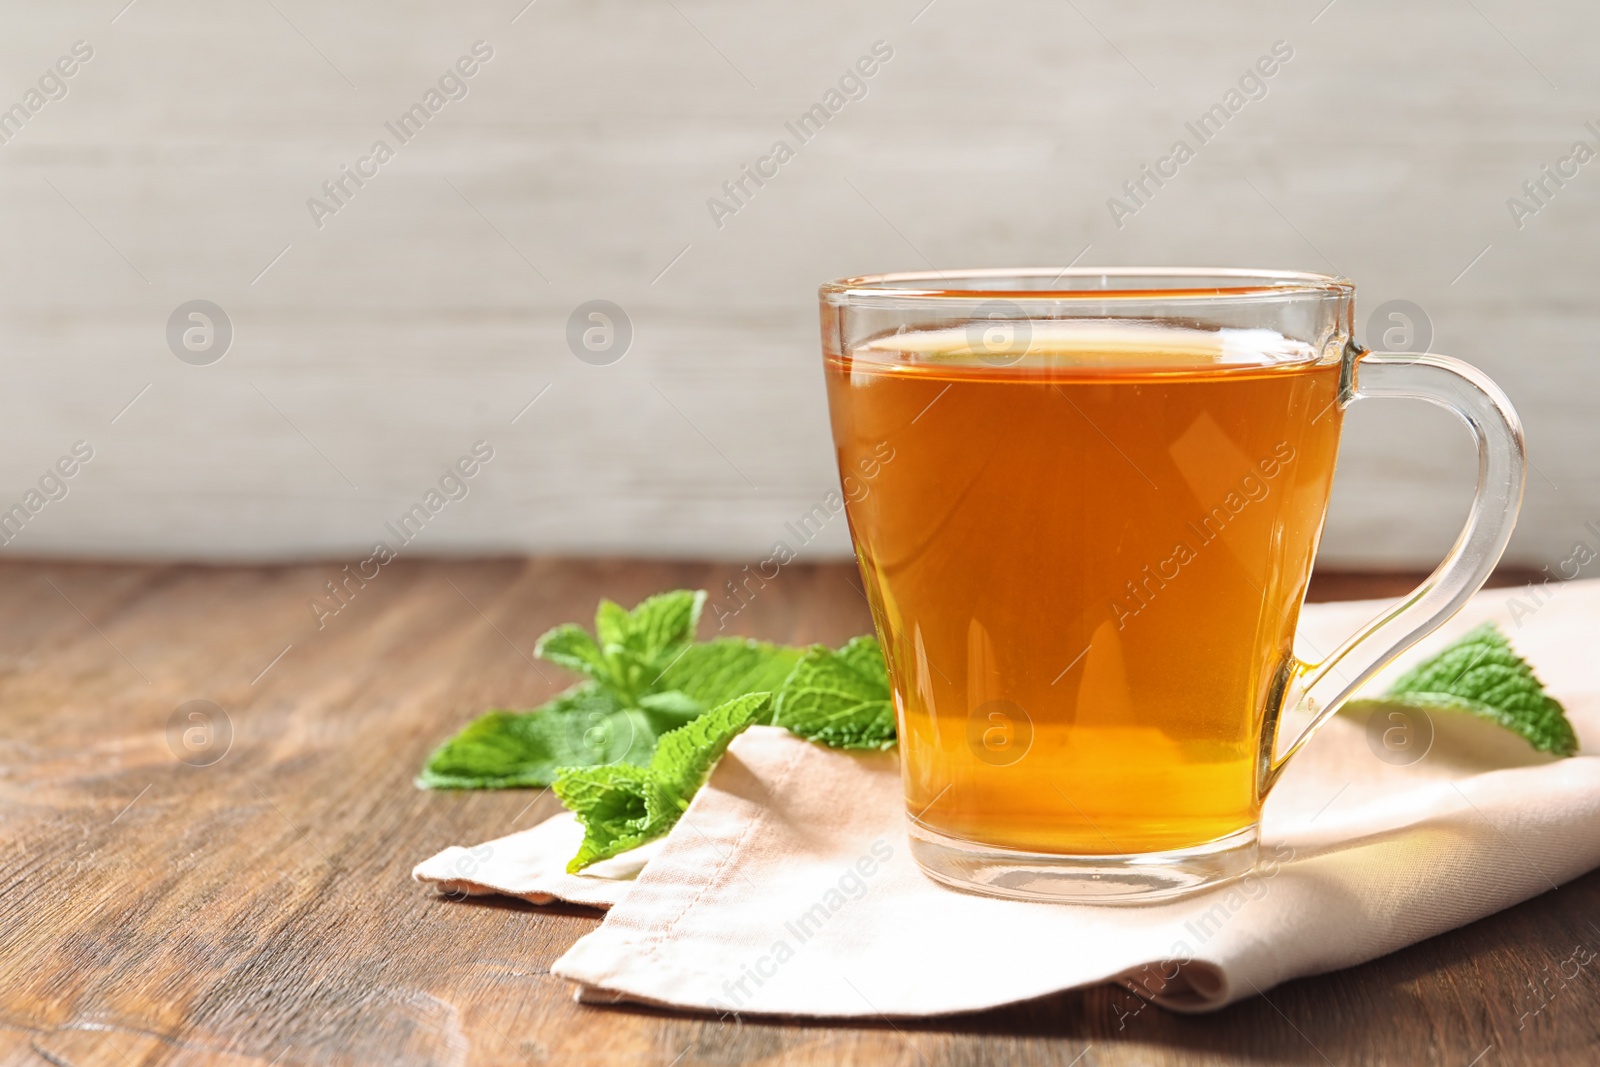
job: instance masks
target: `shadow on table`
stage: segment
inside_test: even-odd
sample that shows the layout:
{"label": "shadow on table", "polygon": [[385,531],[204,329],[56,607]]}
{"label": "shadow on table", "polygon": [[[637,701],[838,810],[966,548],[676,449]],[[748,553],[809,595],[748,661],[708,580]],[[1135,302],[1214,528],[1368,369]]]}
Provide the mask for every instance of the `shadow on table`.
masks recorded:
{"label": "shadow on table", "polygon": [[605,913],[603,909],[560,901],[553,901],[547,904],[535,904],[516,897],[496,894],[472,895],[459,895],[439,893],[436,899],[443,905],[483,908],[494,910],[525,912],[543,916],[562,916],[597,920],[603,920]]}

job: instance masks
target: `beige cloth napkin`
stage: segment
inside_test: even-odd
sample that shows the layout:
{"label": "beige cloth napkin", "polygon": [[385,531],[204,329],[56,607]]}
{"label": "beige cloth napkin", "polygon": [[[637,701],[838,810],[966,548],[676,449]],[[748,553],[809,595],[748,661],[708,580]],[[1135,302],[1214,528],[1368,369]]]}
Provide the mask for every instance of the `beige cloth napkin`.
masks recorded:
{"label": "beige cloth napkin", "polygon": [[[619,857],[600,876],[563,873],[580,831],[568,815],[473,849],[450,849],[416,867],[415,877],[450,892],[503,892],[539,902],[560,899],[610,908],[604,922],[553,964],[552,972],[579,983],[580,1000],[640,1002],[701,1011],[821,1017],[926,1016],[983,1009],[1108,980],[1124,980],[1168,1008],[1211,1010],[1293,978],[1357,964],[1511,906],[1600,865],[1600,758],[1549,760],[1509,734],[1464,716],[1438,712],[1426,757],[1402,767],[1360,717],[1338,716],[1296,759],[1266,806],[1261,867],[1241,882],[1167,903],[1138,906],[1077,906],[1000,900],[943,889],[922,875],[909,854],[895,754],[850,754],[815,746],[775,728],[757,727],[740,736],[673,832],[649,854]],[[1600,625],[1600,581],[1554,585],[1532,615],[1513,610],[1518,591],[1485,592],[1408,662],[1487,618],[1497,618],[1567,710],[1589,753],[1600,736],[1600,659],[1593,650]],[[1363,603],[1307,606],[1300,636],[1312,649],[1329,650],[1382,606]]]}

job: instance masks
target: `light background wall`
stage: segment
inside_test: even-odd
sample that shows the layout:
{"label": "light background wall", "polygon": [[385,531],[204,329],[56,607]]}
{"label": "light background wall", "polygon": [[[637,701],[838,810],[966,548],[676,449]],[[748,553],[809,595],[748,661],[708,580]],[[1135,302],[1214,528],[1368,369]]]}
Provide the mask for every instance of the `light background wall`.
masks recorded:
{"label": "light background wall", "polygon": [[[835,485],[816,345],[815,285],[836,275],[937,265],[1208,264],[1338,270],[1361,284],[1362,312],[1399,298],[1426,309],[1437,349],[1477,362],[1502,384],[1523,412],[1536,465],[1512,557],[1535,566],[1562,558],[1600,512],[1596,280],[1600,162],[1589,164],[1519,230],[1505,202],[1600,120],[1600,10],[1574,0],[1527,6],[1501,0],[1174,3],[626,0],[471,3],[148,0],[42,4],[7,0],[0,44],[0,106],[10,106],[80,39],[95,55],[0,151],[0,506],[16,501],[79,438],[96,457],[2,552],[219,559],[355,555],[480,437],[497,450],[466,499],[437,515],[411,551],[551,551],[756,557]],[[1451,542],[1471,495],[1467,437],[1441,412],[1388,401],[1360,406],[1351,417],[1323,559],[1345,565],[1423,565]],[[1145,208],[1116,227],[1105,203],[1281,39],[1295,57]],[[743,209],[717,227],[705,201],[771,144],[879,39],[895,52],[870,84]],[[635,337],[620,362],[591,367],[566,346],[568,314],[596,297],[624,307]],[[167,316],[197,297],[222,306],[236,334],[224,359],[189,366],[167,349]],[[409,145],[384,129],[480,39],[494,56]],[[382,137],[397,156],[319,229],[305,201]],[[849,550],[842,518],[806,551],[815,557]]]}

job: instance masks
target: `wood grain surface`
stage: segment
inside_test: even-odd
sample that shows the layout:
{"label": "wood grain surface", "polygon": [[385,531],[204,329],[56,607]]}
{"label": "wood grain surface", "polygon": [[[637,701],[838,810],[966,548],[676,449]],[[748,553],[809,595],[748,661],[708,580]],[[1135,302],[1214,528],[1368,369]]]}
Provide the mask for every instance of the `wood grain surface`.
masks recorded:
{"label": "wood grain surface", "polygon": [[[1184,1018],[1107,986],[960,1018],[858,1025],[707,1020],[654,1011],[579,1006],[548,965],[600,919],[588,910],[491,899],[448,901],[410,881],[411,865],[448,844],[477,841],[532,825],[557,807],[541,792],[429,793],[414,788],[411,776],[432,744],[486,706],[534,704],[568,682],[555,668],[529,659],[535,636],[556,622],[589,617],[600,594],[627,602],[670,586],[721,587],[735,569],[715,564],[518,560],[392,563],[319,631],[306,602],[338,570],[332,564],[251,568],[10,563],[0,570],[0,1065],[568,1064],[1438,1064],[1593,1063],[1600,1045],[1600,978],[1592,965],[1560,978],[1576,946],[1599,946],[1600,873],[1593,873],[1517,907],[1356,969],[1287,984],[1213,1015]],[[869,626],[853,569],[794,565],[735,619],[737,631],[779,640],[836,642]],[[218,705],[211,749],[169,745],[169,723],[194,699]],[[1319,578],[1318,596],[1387,593],[1408,580]],[[232,738],[222,754],[223,716]]]}

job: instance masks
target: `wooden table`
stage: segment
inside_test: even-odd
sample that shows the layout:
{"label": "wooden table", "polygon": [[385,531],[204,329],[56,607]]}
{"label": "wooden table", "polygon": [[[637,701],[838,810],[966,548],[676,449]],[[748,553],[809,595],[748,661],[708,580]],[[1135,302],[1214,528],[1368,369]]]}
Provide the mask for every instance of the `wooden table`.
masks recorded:
{"label": "wooden table", "polygon": [[[1600,965],[1536,994],[1577,945],[1600,950],[1600,873],[1593,873],[1520,906],[1367,965],[1289,984],[1210,1016],[1178,1017],[1109,986],[970,1016],[897,1024],[723,1023],[653,1011],[579,1006],[548,965],[600,920],[588,910],[497,900],[446,901],[409,880],[411,866],[440,848],[528,827],[557,808],[535,792],[429,793],[411,784],[418,763],[438,740],[488,705],[534,705],[569,680],[529,656],[536,636],[556,622],[588,618],[600,594],[628,603],[666,587],[720,588],[736,567],[680,563],[493,560],[391,563],[319,629],[308,605],[339,565],[212,568],[9,563],[1,566],[0,640],[0,1065],[265,1064],[818,1063],[982,1064],[1371,1063],[1425,1064],[1592,1063],[1600,1059]],[[779,640],[837,642],[869,626],[853,568],[791,565],[736,618],[738,631]],[[194,700],[214,702],[232,727],[226,755],[202,767],[177,760],[167,730],[202,729]],[[1407,584],[1323,581],[1321,594],[1376,595]],[[214,714],[212,755],[220,753],[222,718]]]}

